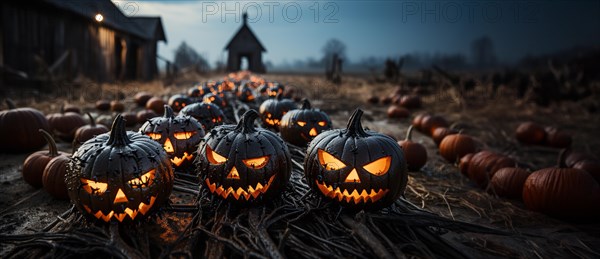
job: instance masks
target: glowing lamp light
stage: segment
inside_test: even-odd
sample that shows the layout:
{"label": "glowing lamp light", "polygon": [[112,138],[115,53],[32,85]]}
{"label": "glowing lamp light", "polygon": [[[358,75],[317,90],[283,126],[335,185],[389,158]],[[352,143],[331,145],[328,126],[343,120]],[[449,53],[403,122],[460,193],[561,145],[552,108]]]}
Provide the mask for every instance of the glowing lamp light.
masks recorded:
{"label": "glowing lamp light", "polygon": [[95,20],[98,22],[102,22],[104,18],[102,14],[99,13],[95,15]]}

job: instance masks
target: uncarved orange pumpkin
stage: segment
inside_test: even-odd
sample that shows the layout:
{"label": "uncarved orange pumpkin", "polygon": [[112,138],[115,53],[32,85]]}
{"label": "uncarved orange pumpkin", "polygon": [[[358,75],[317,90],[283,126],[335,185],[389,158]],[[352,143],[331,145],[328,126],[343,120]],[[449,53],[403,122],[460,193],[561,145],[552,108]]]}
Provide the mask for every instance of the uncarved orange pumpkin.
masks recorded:
{"label": "uncarved orange pumpkin", "polygon": [[489,182],[489,181],[498,170],[505,167],[514,167],[516,163],[512,158],[496,153],[489,151],[482,151],[473,155],[469,163],[467,174],[470,179],[475,182],[478,186],[482,188],[486,188]]}
{"label": "uncarved orange pumpkin", "polygon": [[476,149],[476,145],[474,140],[470,136],[463,134],[455,134],[446,136],[442,141],[439,146],[440,155],[448,161],[453,163],[459,160],[465,155],[470,153],[474,153]]}
{"label": "uncarved orange pumpkin", "polygon": [[496,171],[491,179],[490,183],[491,189],[499,196],[514,199],[522,199],[523,187],[526,180],[530,174],[527,170],[520,168],[509,167],[505,167]]}
{"label": "uncarved orange pumpkin", "polygon": [[519,125],[515,131],[515,135],[518,141],[521,143],[529,145],[538,145],[543,144],[546,137],[546,132],[542,126],[533,122],[524,122]]}
{"label": "uncarved orange pumpkin", "polygon": [[411,141],[412,136],[413,126],[410,126],[405,139],[398,142],[404,152],[405,158],[407,162],[407,166],[410,171],[418,171],[426,164],[427,160],[427,152],[425,148],[422,144]]}
{"label": "uncarved orange pumpkin", "polygon": [[570,219],[581,219],[597,217],[600,203],[600,186],[589,173],[579,169],[567,168],[547,168],[536,171],[529,176],[524,184],[523,193],[523,199],[525,206],[531,210],[538,211],[556,217]]}

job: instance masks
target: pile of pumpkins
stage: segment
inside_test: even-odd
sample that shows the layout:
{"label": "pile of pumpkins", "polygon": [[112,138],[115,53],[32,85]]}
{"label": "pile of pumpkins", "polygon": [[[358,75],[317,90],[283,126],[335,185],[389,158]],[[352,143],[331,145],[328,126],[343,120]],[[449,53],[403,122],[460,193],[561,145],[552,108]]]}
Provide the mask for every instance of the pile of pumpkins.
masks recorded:
{"label": "pile of pumpkins", "polygon": [[[450,128],[448,123],[443,117],[436,115],[422,114],[416,116],[412,122],[412,127],[431,137],[438,146],[440,155],[450,163],[458,163],[459,171],[470,179],[479,187],[503,197],[514,199],[522,199],[526,207],[532,210],[542,212],[555,217],[567,219],[589,219],[600,215],[600,162],[589,154],[574,152],[569,149],[563,149],[560,154],[557,167],[540,169],[532,173],[528,170],[517,166],[517,161],[508,156],[487,150],[477,151],[477,141],[472,137]],[[568,148],[571,144],[571,136],[560,129],[548,127],[543,128],[529,121],[518,126],[515,133],[517,140],[524,144],[536,144],[559,148]]]}
{"label": "pile of pumpkins", "polygon": [[420,88],[416,88],[411,91],[403,87],[398,87],[393,93],[385,97],[380,99],[378,96],[374,95],[368,98],[367,102],[371,104],[376,104],[380,103],[384,105],[389,105],[387,112],[387,116],[390,118],[399,118],[397,119],[408,118],[410,115],[410,110],[422,108],[422,101],[420,95]]}

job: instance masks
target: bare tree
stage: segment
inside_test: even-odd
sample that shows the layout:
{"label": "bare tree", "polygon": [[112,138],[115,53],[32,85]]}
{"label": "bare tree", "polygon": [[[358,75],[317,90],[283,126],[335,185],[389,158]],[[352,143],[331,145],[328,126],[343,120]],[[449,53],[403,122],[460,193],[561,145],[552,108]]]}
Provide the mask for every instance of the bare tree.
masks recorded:
{"label": "bare tree", "polygon": [[184,41],[179,46],[175,51],[174,63],[177,67],[181,69],[190,68],[195,70],[198,72],[204,72],[209,71],[210,67],[206,59],[199,54],[191,47]]}
{"label": "bare tree", "polygon": [[331,39],[326,42],[326,43],[322,49],[323,54],[324,54],[322,62],[327,66],[330,66],[331,61],[334,55],[337,55],[337,57],[343,60],[347,59],[346,58],[346,46],[344,43],[337,39]]}
{"label": "bare tree", "polygon": [[494,49],[493,43],[491,39],[487,36],[483,36],[472,41],[471,46],[474,64],[480,68],[489,67],[495,65],[497,60]]}

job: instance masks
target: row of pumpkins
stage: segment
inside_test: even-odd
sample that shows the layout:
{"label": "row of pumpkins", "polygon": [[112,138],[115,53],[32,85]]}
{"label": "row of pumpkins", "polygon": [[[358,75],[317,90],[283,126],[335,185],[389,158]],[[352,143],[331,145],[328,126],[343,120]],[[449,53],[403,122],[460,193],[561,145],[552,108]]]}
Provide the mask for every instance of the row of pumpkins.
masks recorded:
{"label": "row of pumpkins", "polygon": [[[74,139],[79,148],[71,155],[58,152],[43,113],[31,108],[14,108],[0,113],[0,124],[14,136],[20,132],[30,133],[25,138],[17,139],[13,145],[2,145],[3,148],[17,147],[29,149],[40,145],[25,142],[40,134],[32,134],[30,130],[35,126],[49,144],[49,151],[36,152],[26,159],[23,169],[24,179],[34,186],[42,186],[56,197],[69,197],[81,212],[91,219],[103,221],[133,222],[145,217],[167,200],[173,185],[173,170],[191,168],[197,172],[205,188],[216,196],[240,204],[250,204],[271,198],[284,190],[291,173],[291,156],[284,140],[296,145],[305,146],[310,142],[304,164],[307,181],[316,192],[331,200],[355,209],[377,209],[388,206],[402,194],[407,183],[406,162],[400,147],[392,138],[386,135],[364,130],[360,123],[362,111],[356,110],[345,129],[331,130],[331,122],[327,114],[311,107],[308,101],[304,100],[301,108],[296,110],[296,104],[280,94],[261,103],[260,114],[252,109],[245,113],[237,125],[216,123],[209,125],[202,124],[183,110],[196,104],[185,105],[177,116],[170,106],[164,105],[164,116],[148,119],[137,132],[126,131],[124,115],[117,115],[108,133],[99,132],[103,127],[94,123],[94,118],[88,114],[92,123],[76,130],[72,137],[68,134],[56,136],[66,140]],[[98,130],[88,141],[78,137],[83,128]],[[264,128],[256,128],[254,122],[260,115]],[[33,118],[40,123],[23,123],[25,117]],[[210,109],[219,109],[208,102]],[[60,164],[52,169],[52,164]]]}
{"label": "row of pumpkins", "polygon": [[403,146],[410,168],[412,160],[419,162],[415,166],[419,167],[425,164],[426,158],[426,152],[424,147],[417,143],[410,142],[410,136],[413,127],[430,136],[439,147],[439,154],[449,162],[458,164],[460,172],[469,178],[478,186],[502,197],[514,199],[522,199],[526,207],[532,210],[542,212],[552,216],[568,219],[588,219],[598,216],[600,211],[600,161],[588,154],[571,151],[570,147],[572,139],[568,133],[553,127],[543,127],[531,122],[526,122],[519,125],[515,133],[517,140],[526,145],[536,144],[563,149],[560,154],[557,167],[540,169],[532,173],[524,168],[519,168],[513,158],[487,150],[477,151],[476,142],[472,137],[450,128],[448,123],[442,116],[423,114],[415,117],[407,135],[407,140],[403,141],[408,147]]}

